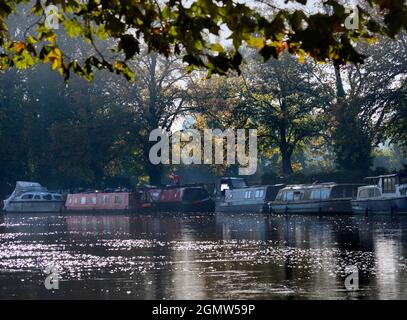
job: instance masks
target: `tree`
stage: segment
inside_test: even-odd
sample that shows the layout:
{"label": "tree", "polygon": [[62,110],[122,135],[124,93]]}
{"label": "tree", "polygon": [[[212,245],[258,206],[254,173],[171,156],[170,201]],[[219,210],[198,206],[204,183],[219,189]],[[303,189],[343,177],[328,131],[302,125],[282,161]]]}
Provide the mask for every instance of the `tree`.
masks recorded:
{"label": "tree", "polygon": [[366,172],[372,164],[372,149],[374,145],[387,139],[383,127],[391,123],[397,123],[394,117],[395,113],[401,115],[399,119],[403,119],[402,115],[405,102],[405,84],[407,73],[406,34],[402,32],[396,40],[381,38],[379,42],[371,46],[361,45],[360,50],[368,54],[369,58],[364,65],[359,66],[351,65],[335,69],[337,95],[336,102],[332,105],[331,112],[333,116],[332,137],[338,165],[341,169]]}
{"label": "tree", "polygon": [[156,142],[149,142],[149,136],[151,131],[158,128],[169,131],[177,117],[185,112],[188,108],[185,103],[187,96],[186,82],[188,81],[189,76],[186,71],[185,66],[180,60],[174,57],[165,58],[155,53],[149,53],[145,52],[144,56],[136,57],[129,62],[136,71],[139,76],[129,87],[124,86],[126,92],[123,93],[128,105],[135,110],[137,117],[137,121],[142,126],[138,133],[141,140],[140,145],[143,151],[143,164],[147,174],[150,178],[150,183],[160,185],[164,169],[162,165],[154,165],[149,162],[149,153],[150,149]]}
{"label": "tree", "polygon": [[247,98],[252,102],[249,110],[252,114],[256,124],[260,131],[261,143],[266,150],[273,146],[277,146],[281,156],[282,170],[282,175],[289,175],[293,172],[292,165],[292,156],[295,150],[303,143],[311,138],[321,134],[323,123],[322,111],[328,103],[324,99],[324,89],[316,80],[310,70],[312,64],[300,64],[292,56],[284,55],[280,61],[270,61],[264,64],[257,61],[250,63],[243,73],[246,80],[247,90]]}
{"label": "tree", "polygon": [[[266,60],[279,57],[282,52],[286,50],[293,54],[308,55],[319,61],[332,60],[336,66],[348,62],[359,63],[363,61],[363,56],[354,49],[354,42],[363,39],[370,39],[379,34],[385,34],[392,37],[407,26],[407,6],[404,0],[387,1],[377,0],[362,1],[375,10],[359,9],[360,26],[356,30],[344,28],[344,23],[349,15],[343,5],[333,0],[322,2],[323,10],[312,14],[307,14],[301,9],[292,10],[273,7],[273,11],[260,11],[248,4],[244,4],[230,0],[215,1],[209,0],[195,0],[187,4],[180,0],[173,0],[160,3],[154,0],[139,1],[57,0],[34,1],[22,0],[1,0],[0,7],[0,70],[12,67],[24,68],[29,67],[40,61],[50,64],[52,69],[57,70],[67,78],[71,72],[91,79],[93,69],[105,69],[124,75],[129,79],[134,79],[134,74],[126,62],[139,53],[142,43],[146,43],[149,51],[154,51],[167,57],[173,54],[180,54],[184,61],[192,67],[206,68],[211,73],[225,74],[230,69],[239,70],[242,60],[239,49],[244,42],[256,48],[261,56]],[[68,36],[85,38],[94,48],[93,53],[86,56],[83,62],[71,58],[62,51],[58,42],[60,36],[65,32]],[[17,12],[17,8],[27,15],[20,22],[21,35],[17,37],[10,34],[7,25],[10,18]],[[212,42],[209,34],[222,37],[222,25],[230,30],[230,37],[234,47],[227,51],[221,43]],[[119,55],[105,55],[99,42],[111,38],[114,42],[114,49]],[[55,17],[65,31],[57,32],[50,28],[48,21]],[[51,5],[57,6],[59,15],[51,15],[47,9]],[[292,0],[293,3],[306,4],[307,0]],[[27,20],[30,25],[23,25]]]}
{"label": "tree", "polygon": [[281,155],[281,173],[288,175],[292,173],[292,155],[303,144],[311,138],[320,134],[323,127],[322,111],[327,102],[323,100],[323,89],[310,72],[311,65],[298,63],[295,58],[285,54],[280,61],[271,61],[263,63],[254,57],[248,58],[241,76],[233,75],[226,77],[213,77],[209,80],[199,81],[189,84],[190,94],[195,113],[199,112],[204,118],[204,124],[199,127],[212,128],[257,128],[259,135],[259,145],[262,156],[270,158],[275,150]]}

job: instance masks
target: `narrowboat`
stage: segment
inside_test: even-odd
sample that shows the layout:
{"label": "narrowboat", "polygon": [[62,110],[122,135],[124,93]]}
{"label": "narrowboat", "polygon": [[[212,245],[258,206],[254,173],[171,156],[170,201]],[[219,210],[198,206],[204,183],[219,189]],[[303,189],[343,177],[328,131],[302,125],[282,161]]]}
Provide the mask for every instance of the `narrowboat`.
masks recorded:
{"label": "narrowboat", "polygon": [[280,189],[285,186],[281,184],[277,185],[267,185],[249,186],[245,179],[239,178],[225,177],[227,178],[222,178],[218,181],[215,193],[216,195],[216,204],[215,211],[219,213],[243,213],[241,212],[250,213],[269,213],[269,208],[268,203],[273,200]]}
{"label": "narrowboat", "polygon": [[357,188],[361,185],[355,184],[339,184],[331,182],[333,183],[324,183],[308,185],[294,185],[285,187],[279,191],[274,201],[270,202],[270,209],[271,213],[314,213],[323,214],[348,213],[352,213],[351,202],[352,199],[356,198]]}
{"label": "narrowboat", "polygon": [[89,211],[101,213],[120,213],[128,211],[141,210],[148,210],[153,206],[148,192],[144,189],[137,189],[133,192],[125,191],[123,192],[119,190],[115,191],[106,190],[106,192],[102,192],[98,191],[68,194],[65,205],[65,209],[68,211],[80,211],[87,212]]}
{"label": "narrowboat", "polygon": [[369,181],[370,185],[359,187],[357,197],[358,198],[352,201],[352,209],[355,214],[407,214],[407,174],[392,174],[364,178]]}
{"label": "narrowboat", "polygon": [[38,183],[34,182],[30,182],[18,181],[14,190],[10,197],[4,201],[4,205],[3,210],[8,213],[42,213],[61,212],[64,205],[64,200],[62,195],[58,193],[54,193],[49,191]]}
{"label": "narrowboat", "polygon": [[190,186],[168,186],[160,188],[153,188],[149,190],[152,206],[156,211],[183,212],[187,213],[202,212],[207,212],[209,213],[214,211],[214,203],[206,189],[202,186],[196,185]]}

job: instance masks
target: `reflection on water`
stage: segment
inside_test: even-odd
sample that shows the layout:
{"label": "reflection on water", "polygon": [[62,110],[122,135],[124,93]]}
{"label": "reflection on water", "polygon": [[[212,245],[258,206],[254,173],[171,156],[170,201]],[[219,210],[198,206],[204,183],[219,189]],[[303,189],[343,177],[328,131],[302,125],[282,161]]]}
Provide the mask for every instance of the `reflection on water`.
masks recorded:
{"label": "reflection on water", "polygon": [[[0,218],[0,298],[77,298],[82,299],[101,298],[156,299],[217,299],[222,298],[267,299],[407,299],[407,218],[377,218],[371,219],[347,216],[339,217],[294,216],[250,214],[222,215],[194,215],[150,214],[146,215],[8,215]],[[346,291],[344,283],[346,275],[345,268],[350,265],[357,265],[359,270],[359,291]],[[47,276],[44,271],[47,266],[54,266],[58,269],[60,280],[58,290],[45,290],[44,281]]]}

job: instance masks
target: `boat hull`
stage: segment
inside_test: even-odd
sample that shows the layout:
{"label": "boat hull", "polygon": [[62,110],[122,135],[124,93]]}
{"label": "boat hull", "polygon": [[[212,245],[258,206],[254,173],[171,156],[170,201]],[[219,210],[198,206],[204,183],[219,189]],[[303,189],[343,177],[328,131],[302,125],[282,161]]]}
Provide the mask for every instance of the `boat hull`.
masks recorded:
{"label": "boat hull", "polygon": [[213,212],[214,208],[214,203],[210,198],[197,201],[184,201],[180,199],[176,199],[172,201],[164,201],[160,199],[153,201],[139,203],[136,201],[133,193],[90,193],[86,194],[69,194],[66,203],[66,211],[71,212],[71,211],[87,213],[103,214],[105,213],[118,214],[131,212],[138,213],[161,212]]}
{"label": "boat hull", "polygon": [[10,201],[4,209],[5,213],[51,213],[62,212],[64,205],[64,201]]}
{"label": "boat hull", "polygon": [[407,214],[407,196],[403,197],[392,198],[382,199],[377,199],[355,200],[352,201],[352,209],[355,214],[398,214],[402,215]]}
{"label": "boat hull", "polygon": [[311,200],[307,201],[285,202],[279,202],[275,201],[271,203],[271,213],[275,213],[280,214],[284,213],[297,214],[306,213],[313,214],[311,213],[322,214],[351,214],[352,210],[351,206],[350,199],[331,199],[320,201],[321,200],[313,201]]}
{"label": "boat hull", "polygon": [[216,204],[215,212],[220,213],[268,213],[268,207],[266,203],[260,203],[238,204],[232,204],[225,202],[220,202]]}
{"label": "boat hull", "polygon": [[152,210],[160,212],[170,212],[193,213],[212,213],[214,210],[214,204],[213,200],[209,199],[204,201],[194,202],[185,201],[179,202],[165,202],[155,203]]}

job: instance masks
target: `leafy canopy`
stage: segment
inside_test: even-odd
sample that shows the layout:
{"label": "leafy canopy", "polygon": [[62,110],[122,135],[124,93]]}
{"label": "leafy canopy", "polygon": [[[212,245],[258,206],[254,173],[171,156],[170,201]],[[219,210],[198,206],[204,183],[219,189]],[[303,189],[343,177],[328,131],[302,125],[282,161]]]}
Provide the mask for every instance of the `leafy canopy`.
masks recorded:
{"label": "leafy canopy", "polygon": [[[359,13],[360,27],[354,31],[344,28],[344,22],[349,14],[344,6],[333,0],[325,0],[323,5],[327,10],[307,15],[301,10],[276,9],[271,12],[257,10],[249,5],[231,0],[194,0],[190,1],[172,0],[168,1],[146,0],[141,1],[133,0],[0,0],[0,71],[12,67],[27,68],[40,61],[50,64],[51,68],[57,70],[67,78],[73,72],[91,80],[94,69],[107,69],[133,80],[134,74],[126,62],[139,52],[141,45],[145,42],[150,52],[154,51],[166,56],[174,54],[181,55],[184,61],[192,68],[205,68],[210,73],[224,74],[229,70],[239,70],[242,62],[242,56],[238,49],[245,43],[255,48],[265,60],[278,57],[284,50],[300,56],[309,55],[318,61],[332,61],[337,65],[348,62],[357,63],[363,62],[363,56],[355,50],[354,44],[361,39],[372,40],[377,34],[383,34],[393,37],[407,26],[407,6],[404,0],[370,0],[360,1]],[[79,62],[65,54],[59,45],[58,40],[62,35],[61,29],[70,37],[80,37],[86,39],[95,49],[94,54],[89,55],[83,62]],[[18,40],[8,31],[7,20],[20,9],[21,5],[30,7],[30,17],[35,17],[35,22]],[[57,5],[60,30],[47,29],[45,10],[48,5]],[[116,54],[106,57],[96,44],[113,38]],[[210,39],[221,35],[221,28],[231,31],[229,37],[233,44],[231,49],[221,42],[214,42]],[[304,5],[308,0],[290,0]]]}

